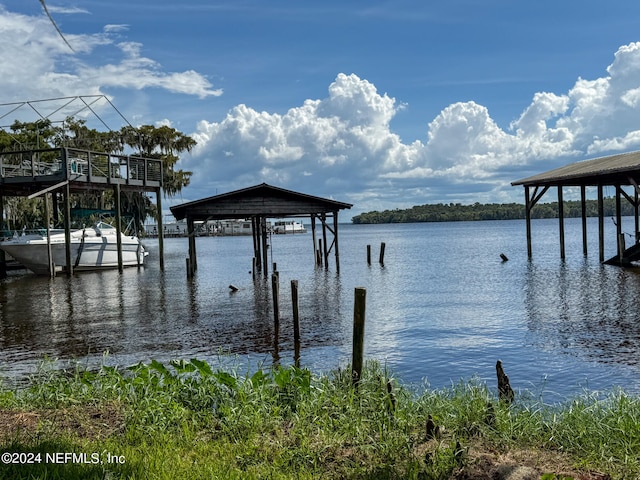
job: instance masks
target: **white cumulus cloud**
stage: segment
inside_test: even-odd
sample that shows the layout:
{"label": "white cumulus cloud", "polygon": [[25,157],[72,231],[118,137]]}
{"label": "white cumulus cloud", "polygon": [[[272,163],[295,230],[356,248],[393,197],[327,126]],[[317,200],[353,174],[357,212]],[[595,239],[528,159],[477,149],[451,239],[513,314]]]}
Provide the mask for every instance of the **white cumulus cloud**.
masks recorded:
{"label": "white cumulus cloud", "polygon": [[640,42],[620,47],[602,77],[588,80],[579,78],[568,92],[533,92],[531,102],[507,130],[501,129],[491,117],[487,108],[472,101],[455,103],[443,109],[437,117],[426,123],[426,139],[404,144],[389,124],[401,108],[393,97],[378,92],[374,84],[353,74],[340,73],[328,87],[327,97],[310,99],[282,114],[256,111],[245,105],[235,107],[220,121],[201,121],[194,135],[199,144],[186,165],[193,170],[215,172],[213,176],[196,177],[194,188],[202,181],[223,189],[238,188],[263,181],[348,201],[359,200],[361,209],[380,204],[381,197],[389,207],[427,203],[431,201],[494,201],[507,198],[518,199],[521,193],[509,183],[528,175],[591,156],[640,147]]}

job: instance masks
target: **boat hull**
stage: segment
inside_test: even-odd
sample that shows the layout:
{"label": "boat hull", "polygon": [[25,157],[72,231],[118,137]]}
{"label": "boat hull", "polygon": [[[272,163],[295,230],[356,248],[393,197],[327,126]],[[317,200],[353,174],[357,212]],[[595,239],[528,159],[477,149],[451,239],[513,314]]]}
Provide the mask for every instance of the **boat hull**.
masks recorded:
{"label": "boat hull", "polygon": [[[71,246],[71,263],[74,270],[90,270],[118,268],[118,253],[117,238],[113,234],[100,236],[80,238],[72,237]],[[25,267],[37,274],[49,274],[49,260],[48,247],[46,238],[32,238],[18,237],[0,243],[0,248]],[[148,254],[137,238],[121,235],[122,266],[135,266],[144,265],[145,258]],[[56,270],[61,270],[67,265],[66,254],[66,242],[58,235],[53,235],[50,242],[52,261]]]}

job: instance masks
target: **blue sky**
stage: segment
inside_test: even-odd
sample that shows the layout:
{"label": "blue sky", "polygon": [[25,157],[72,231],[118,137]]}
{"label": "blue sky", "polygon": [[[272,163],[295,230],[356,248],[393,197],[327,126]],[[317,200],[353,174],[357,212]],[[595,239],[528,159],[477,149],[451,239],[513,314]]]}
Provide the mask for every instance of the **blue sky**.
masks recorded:
{"label": "blue sky", "polygon": [[[510,186],[511,181],[570,162],[640,148],[640,42],[640,3],[629,1],[535,2],[451,0],[447,2],[395,1],[344,2],[256,1],[47,0],[48,9],[74,50],[66,46],[46,17],[38,0],[0,1],[0,87],[2,103],[91,94],[106,94],[131,124],[168,124],[198,140],[198,147],[180,160],[180,167],[194,171],[193,183],[177,198],[163,202],[168,206],[264,182],[294,190],[355,204],[351,214],[377,209],[402,208],[426,203],[523,201],[522,189]],[[102,113],[115,130],[123,124],[106,106]]]}

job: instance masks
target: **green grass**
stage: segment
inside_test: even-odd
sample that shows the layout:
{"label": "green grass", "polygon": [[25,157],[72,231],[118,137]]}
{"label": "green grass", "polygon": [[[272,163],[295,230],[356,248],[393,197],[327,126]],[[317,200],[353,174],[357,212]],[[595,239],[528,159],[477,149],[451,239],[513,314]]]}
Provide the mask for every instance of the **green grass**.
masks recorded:
{"label": "green grass", "polygon": [[[58,451],[98,456],[101,463],[49,463],[0,465],[0,478],[193,479],[205,478],[236,479],[281,479],[344,478],[358,479],[427,478],[461,478],[482,465],[479,459],[515,452],[528,452],[528,460],[549,478],[569,478],[576,471],[607,472],[612,478],[633,479],[640,477],[640,399],[616,390],[603,397],[589,393],[558,406],[548,406],[520,397],[510,406],[497,401],[495,392],[480,382],[461,383],[449,389],[416,391],[398,383],[387,369],[376,363],[369,363],[357,388],[353,388],[349,370],[338,370],[321,376],[293,366],[244,372],[232,368],[215,369],[200,360],[165,363],[154,362],[125,369],[103,367],[95,373],[78,368],[63,372],[45,364],[24,389],[11,389],[0,384],[0,452],[47,455]],[[429,415],[438,427],[438,434],[428,439],[425,426]],[[126,462],[108,462],[109,455]],[[538,456],[552,459],[541,464]]]}

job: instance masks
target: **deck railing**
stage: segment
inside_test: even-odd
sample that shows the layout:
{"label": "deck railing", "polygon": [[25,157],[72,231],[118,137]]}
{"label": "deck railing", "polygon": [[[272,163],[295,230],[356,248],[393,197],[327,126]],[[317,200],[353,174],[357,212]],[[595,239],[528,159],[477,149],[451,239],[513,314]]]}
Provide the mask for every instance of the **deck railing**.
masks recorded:
{"label": "deck railing", "polygon": [[0,176],[3,181],[10,179],[13,184],[22,181],[55,181],[68,180],[76,182],[86,182],[156,187],[162,186],[162,160],[152,159],[134,156],[111,154],[71,148],[57,148],[53,149],[37,149],[7,152],[0,152]]}

